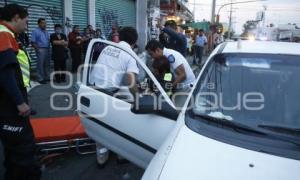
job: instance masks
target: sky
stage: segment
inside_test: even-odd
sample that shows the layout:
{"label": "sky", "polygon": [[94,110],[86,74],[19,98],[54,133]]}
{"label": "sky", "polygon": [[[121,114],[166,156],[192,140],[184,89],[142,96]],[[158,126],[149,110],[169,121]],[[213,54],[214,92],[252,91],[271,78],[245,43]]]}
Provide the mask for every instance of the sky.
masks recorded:
{"label": "sky", "polygon": [[[267,1],[238,4],[233,5],[233,12],[232,16],[233,26],[234,30],[239,34],[243,31],[243,24],[248,20],[255,20],[257,12],[263,10],[264,5],[266,8],[266,18],[265,23],[266,25],[272,23],[276,26],[279,24],[296,23],[300,27],[300,0],[267,0]],[[210,21],[211,19],[211,14],[212,0],[189,0],[189,8],[193,13],[194,7],[195,7],[195,17],[196,21],[201,21],[204,19]],[[229,23],[229,16],[230,6],[225,6],[227,7],[222,8],[220,12],[220,22],[224,22]],[[216,13],[221,5],[231,2],[231,0],[217,0]],[[249,1],[247,0],[232,0],[232,2],[236,2]],[[195,1],[195,6],[194,5]]]}

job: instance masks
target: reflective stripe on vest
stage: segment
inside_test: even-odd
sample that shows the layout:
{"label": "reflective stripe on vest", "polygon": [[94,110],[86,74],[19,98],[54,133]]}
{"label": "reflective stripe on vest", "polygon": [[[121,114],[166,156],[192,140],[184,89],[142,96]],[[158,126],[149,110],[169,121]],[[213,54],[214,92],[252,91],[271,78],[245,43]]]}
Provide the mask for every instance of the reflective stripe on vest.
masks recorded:
{"label": "reflective stripe on vest", "polygon": [[172,81],[172,73],[166,73],[164,76],[164,80],[167,81]]}
{"label": "reflective stripe on vest", "polygon": [[22,73],[23,82],[25,87],[29,87],[30,85],[30,69],[29,60],[27,55],[24,50],[19,49],[17,56],[18,61],[21,69]]}
{"label": "reflective stripe on vest", "polygon": [[[25,87],[29,87],[30,85],[30,68],[28,55],[23,50],[19,49],[18,51],[17,58],[22,72],[22,76],[23,82]],[[15,37],[14,33],[9,30],[6,26],[2,25],[0,25],[0,32],[5,32],[10,33],[15,39]]]}
{"label": "reflective stripe on vest", "polygon": [[10,33],[15,39],[15,37],[14,33],[9,30],[6,26],[2,25],[0,25],[0,32],[5,32]]}
{"label": "reflective stripe on vest", "polygon": [[[164,75],[164,79],[163,80],[167,82],[171,83],[172,79],[172,73],[167,73]],[[168,96],[171,96],[173,94],[172,90],[170,90],[166,92]]]}

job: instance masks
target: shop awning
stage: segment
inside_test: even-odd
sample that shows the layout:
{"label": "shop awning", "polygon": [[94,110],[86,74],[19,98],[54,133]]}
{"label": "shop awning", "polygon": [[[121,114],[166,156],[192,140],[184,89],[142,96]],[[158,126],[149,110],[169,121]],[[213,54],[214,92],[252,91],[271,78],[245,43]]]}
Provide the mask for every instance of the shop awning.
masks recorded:
{"label": "shop awning", "polygon": [[203,29],[205,31],[209,31],[209,29],[210,23],[208,22],[196,22],[192,23],[187,23],[186,26],[196,29]]}

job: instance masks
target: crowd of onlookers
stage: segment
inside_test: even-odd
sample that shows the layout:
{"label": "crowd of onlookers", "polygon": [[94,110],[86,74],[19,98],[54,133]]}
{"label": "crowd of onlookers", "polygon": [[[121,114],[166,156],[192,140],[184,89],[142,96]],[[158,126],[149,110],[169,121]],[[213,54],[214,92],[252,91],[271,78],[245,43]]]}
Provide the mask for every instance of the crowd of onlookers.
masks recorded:
{"label": "crowd of onlookers", "polygon": [[[79,25],[74,25],[72,30],[68,35],[64,34],[63,26],[59,24],[54,24],[54,33],[50,34],[47,28],[47,23],[44,18],[40,18],[37,23],[38,27],[33,31],[29,40],[25,33],[23,33],[18,36],[22,45],[28,46],[31,44],[35,51],[37,66],[36,70],[37,74],[37,81],[42,84],[46,84],[50,79],[50,60],[53,60],[54,64],[55,77],[52,81],[59,83],[66,81],[66,77],[63,71],[67,71],[66,62],[70,57],[72,64],[70,71],[74,73],[77,72],[78,67],[82,64],[88,48],[89,42],[94,38],[107,39],[115,42],[119,42],[119,36],[114,36],[113,32],[117,33],[117,27],[112,27],[112,35],[107,38],[105,36],[100,29],[93,30],[93,26],[89,25],[81,31]],[[166,22],[164,26],[158,25],[160,29],[159,41],[162,45],[164,47],[178,51],[183,57],[192,56],[193,58],[193,64],[201,66],[203,64],[202,57],[208,41],[202,29],[194,31],[194,34],[187,33],[184,35],[175,21],[170,20]],[[136,47],[135,43],[134,47]]]}
{"label": "crowd of onlookers", "polygon": [[38,27],[34,29],[31,35],[31,37],[29,40],[27,33],[21,33],[18,39],[21,45],[27,47],[31,44],[35,51],[37,59],[37,69],[36,67],[37,75],[37,81],[42,84],[46,84],[50,79],[50,60],[53,60],[54,64],[54,71],[63,73],[55,73],[55,77],[54,81],[58,83],[66,81],[65,74],[61,71],[66,71],[66,62],[69,57],[69,53],[71,55],[72,65],[71,72],[76,72],[78,68],[83,62],[84,57],[87,51],[88,45],[91,39],[96,38],[100,38],[106,40],[106,38],[100,29],[93,30],[93,26],[89,25],[81,32],[79,25],[74,25],[72,31],[68,35],[64,34],[64,30],[62,25],[58,24],[54,24],[54,33],[50,34],[47,28],[47,21],[43,18],[39,18],[37,24],[38,22]]}
{"label": "crowd of onlookers", "polygon": [[[29,40],[27,35],[23,33],[19,35],[19,39],[22,44],[27,47],[31,44],[35,51],[37,59],[37,81],[42,84],[46,84],[50,79],[49,75],[50,73],[50,60],[52,59],[54,63],[55,78],[54,81],[58,83],[66,81],[64,73],[57,73],[62,71],[66,71],[66,60],[71,57],[72,63],[71,72],[75,73],[80,65],[81,65],[86,54],[89,43],[91,39],[96,38],[104,39],[104,40],[108,39],[115,42],[119,42],[118,36],[113,36],[113,33],[117,31],[117,27],[112,27],[112,35],[106,39],[105,35],[101,31],[101,29],[94,30],[92,25],[88,25],[81,33],[79,25],[74,25],[72,31],[66,35],[64,33],[63,26],[59,24],[54,24],[54,33],[50,35],[47,26],[47,22],[43,17],[38,20],[38,27],[34,29],[31,35],[31,39]],[[208,42],[206,37],[202,29],[196,31],[192,34],[188,33],[185,35],[181,32],[175,21],[170,20],[166,22],[164,29],[159,23],[158,25],[161,31],[159,37],[159,41],[163,46],[180,52],[184,57],[189,56],[193,56],[193,65],[200,65],[203,63],[202,58],[205,48]]]}

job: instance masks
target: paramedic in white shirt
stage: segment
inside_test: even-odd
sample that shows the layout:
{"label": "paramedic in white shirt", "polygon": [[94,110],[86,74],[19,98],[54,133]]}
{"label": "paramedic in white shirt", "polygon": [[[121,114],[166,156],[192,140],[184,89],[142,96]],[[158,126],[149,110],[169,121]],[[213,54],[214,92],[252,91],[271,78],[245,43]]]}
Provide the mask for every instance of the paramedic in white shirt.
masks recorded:
{"label": "paramedic in white shirt", "polygon": [[[111,92],[116,92],[122,85],[125,76],[125,81],[127,81],[129,85],[130,92],[135,96],[136,91],[137,93],[136,77],[139,73],[139,69],[137,65],[136,60],[130,55],[126,52],[116,47],[112,46],[108,46],[103,49],[100,55],[93,69],[92,69],[90,82],[96,86],[107,90]],[[135,29],[131,27],[123,27],[119,32],[119,36],[120,40],[119,44],[126,49],[133,52],[132,49],[135,45],[138,38],[138,35]]]}
{"label": "paramedic in white shirt", "polygon": [[178,52],[174,50],[166,48],[158,41],[156,40],[152,40],[147,43],[146,48],[150,56],[154,59],[159,59],[159,57],[164,56],[169,60],[171,68],[171,70],[175,77],[175,80],[173,84],[173,87],[177,87],[176,90],[181,90],[190,89],[191,85],[193,84],[195,80],[195,76],[190,66],[185,58]]}
{"label": "paramedic in white shirt", "polygon": [[[122,86],[122,82],[125,74],[128,82],[130,91],[134,97],[137,92],[136,77],[139,73],[139,70],[135,59],[128,54],[124,51],[116,47],[112,46],[106,46],[100,54],[98,59],[92,70],[91,75],[90,83],[95,84],[95,86],[102,88],[114,93]],[[132,49],[135,45],[138,38],[137,32],[134,28],[130,27],[123,27],[119,32],[119,36],[120,40],[119,45],[126,49],[133,52]],[[96,142],[97,157],[97,161],[100,167],[105,167],[104,166],[107,161],[109,156],[109,152],[107,148]],[[124,159],[120,156],[117,158],[122,161]]]}
{"label": "paramedic in white shirt", "polygon": [[171,71],[175,77],[175,79],[173,83],[173,87],[176,87],[175,92],[172,97],[172,101],[174,102],[179,111],[183,106],[191,88],[193,85],[195,80],[195,76],[190,66],[187,61],[183,56],[183,55],[176,51],[171,49],[164,48],[164,47],[159,41],[155,40],[152,40],[147,43],[146,48],[146,49],[151,57],[155,60],[156,59],[160,59],[159,57],[165,56],[169,60],[171,68]]}

